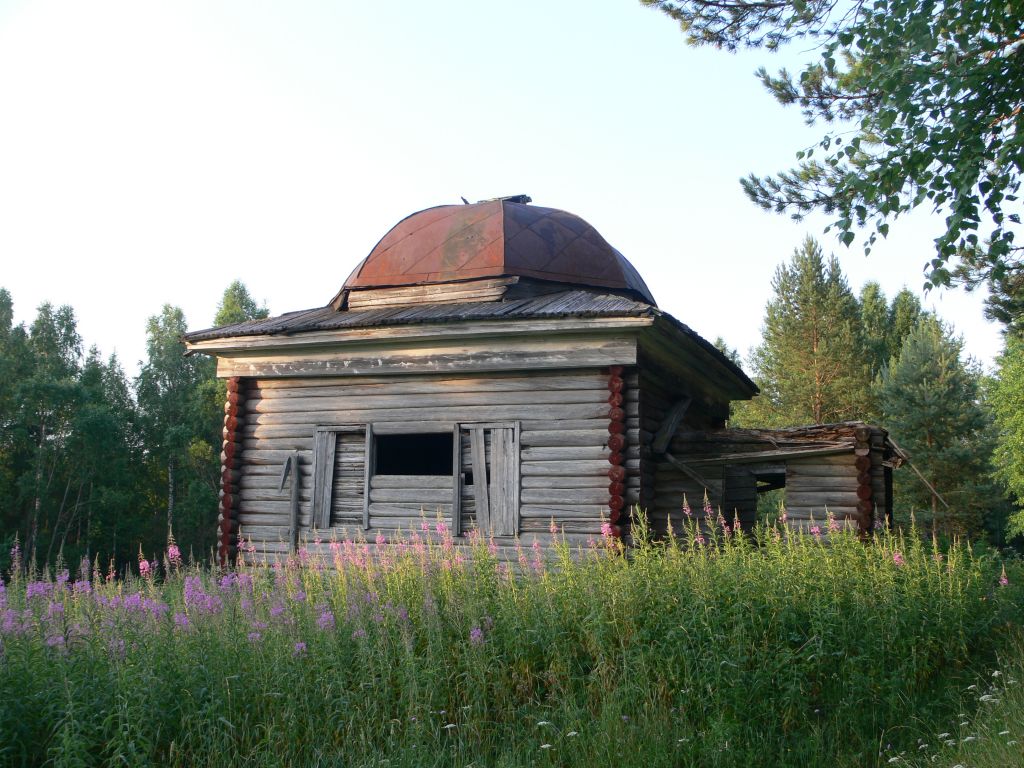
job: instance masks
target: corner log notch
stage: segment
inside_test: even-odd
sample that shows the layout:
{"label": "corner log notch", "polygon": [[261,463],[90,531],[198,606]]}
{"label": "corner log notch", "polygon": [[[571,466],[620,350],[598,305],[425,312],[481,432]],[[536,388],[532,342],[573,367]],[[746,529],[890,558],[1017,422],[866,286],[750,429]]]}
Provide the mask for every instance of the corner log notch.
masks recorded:
{"label": "corner log notch", "polygon": [[237,541],[238,521],[241,437],[240,431],[245,419],[239,415],[240,407],[244,402],[244,384],[238,376],[227,379],[227,393],[225,405],[224,427],[222,433],[220,510],[218,520],[219,531],[218,542],[218,559],[221,567],[226,567],[233,562],[237,553]]}
{"label": "corner log notch", "polygon": [[610,452],[608,458],[610,465],[608,472],[609,482],[609,519],[612,535],[618,538],[622,537],[622,525],[619,524],[625,504],[624,498],[626,487],[625,451],[626,443],[626,415],[623,407],[625,382],[622,376],[623,366],[611,366],[608,370],[609,437],[607,444]]}

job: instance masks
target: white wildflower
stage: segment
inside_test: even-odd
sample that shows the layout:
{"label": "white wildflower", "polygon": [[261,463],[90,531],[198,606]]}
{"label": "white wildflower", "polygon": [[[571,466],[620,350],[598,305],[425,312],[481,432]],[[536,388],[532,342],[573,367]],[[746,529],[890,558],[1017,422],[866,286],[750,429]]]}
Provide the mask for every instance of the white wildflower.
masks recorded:
{"label": "white wildflower", "polygon": [[997,670],[996,670],[992,672],[992,677],[999,677],[1002,675],[1001,671]]}
{"label": "white wildflower", "polygon": [[578,736],[578,732],[576,731],[570,731],[564,735],[568,738],[572,738]]}
{"label": "white wildflower", "polygon": [[998,703],[999,699],[990,694],[986,694],[979,697],[979,701],[988,703],[991,702]]}
{"label": "white wildflower", "polygon": [[1002,736],[1009,735],[1011,731],[1007,730],[1003,730],[998,733],[998,735]]}
{"label": "white wildflower", "polygon": [[965,736],[961,741],[961,743],[966,743],[971,742],[977,740],[977,736]]}
{"label": "white wildflower", "polygon": [[551,725],[551,721],[541,720],[543,721],[538,721],[537,726],[546,726]]}
{"label": "white wildflower", "polygon": [[446,724],[443,728],[446,730],[449,730],[454,729],[458,727],[457,724],[452,723],[448,723],[450,724]]}
{"label": "white wildflower", "polygon": [[546,750],[552,748],[552,745],[547,743],[545,744],[540,745],[540,749]]}

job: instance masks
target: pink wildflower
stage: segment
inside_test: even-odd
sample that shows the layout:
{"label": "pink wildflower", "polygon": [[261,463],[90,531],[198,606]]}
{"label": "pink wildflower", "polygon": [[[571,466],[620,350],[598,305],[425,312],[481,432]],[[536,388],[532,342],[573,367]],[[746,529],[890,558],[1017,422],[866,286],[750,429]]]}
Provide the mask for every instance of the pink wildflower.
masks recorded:
{"label": "pink wildflower", "polygon": [[479,645],[483,643],[484,639],[484,634],[482,629],[478,626],[473,626],[470,631],[469,636],[470,643],[474,645]]}
{"label": "pink wildflower", "polygon": [[293,655],[300,655],[305,652],[307,647],[305,642],[299,641],[294,644]]}
{"label": "pink wildflower", "polygon": [[168,560],[172,565],[177,567],[181,565],[183,561],[179,547],[176,544],[172,543],[167,547],[167,556]]}
{"label": "pink wildflower", "polygon": [[549,531],[551,535],[557,535],[558,531],[558,527],[555,522],[553,518],[552,518],[549,524]]}
{"label": "pink wildflower", "polygon": [[144,559],[140,559],[139,564],[139,571],[141,576],[146,577],[150,576],[151,568],[150,563]]}
{"label": "pink wildflower", "polygon": [[688,517],[692,516],[692,511],[684,494],[684,498],[682,506],[682,510],[684,514]]}
{"label": "pink wildflower", "polygon": [[903,566],[905,563],[904,557],[902,555],[900,551],[894,551],[892,555],[893,562],[897,566]]}
{"label": "pink wildflower", "polygon": [[1003,566],[998,582],[1000,586],[1004,586],[1004,587],[1009,585],[1009,581],[1005,570],[1005,566]]}
{"label": "pink wildflower", "polygon": [[830,514],[828,516],[828,531],[831,533],[839,532],[841,530],[841,526],[835,518],[835,517]]}
{"label": "pink wildflower", "polygon": [[820,537],[822,533],[820,526],[816,525],[812,525],[809,530],[810,533],[816,537]]}
{"label": "pink wildflower", "polygon": [[610,522],[604,521],[601,526],[601,535],[606,539],[610,539],[613,535],[613,530]]}

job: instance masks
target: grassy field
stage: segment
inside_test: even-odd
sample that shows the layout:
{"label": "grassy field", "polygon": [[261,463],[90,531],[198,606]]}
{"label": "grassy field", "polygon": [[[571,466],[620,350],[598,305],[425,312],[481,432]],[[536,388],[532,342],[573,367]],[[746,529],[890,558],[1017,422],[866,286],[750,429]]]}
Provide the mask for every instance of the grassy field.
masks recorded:
{"label": "grassy field", "polygon": [[[512,568],[496,561],[483,540],[466,560],[440,524],[407,543],[386,545],[377,559],[359,542],[334,542],[329,563],[300,554],[281,568],[241,567],[226,574],[184,565],[174,549],[132,578],[109,578],[86,565],[82,574],[11,576],[0,599],[0,765],[356,766],[546,765],[711,766],[861,766],[893,763],[954,765],[969,723],[1005,744],[1014,740],[994,705],[1022,707],[1002,692],[1022,671],[989,678],[1019,628],[1021,592],[1015,572],[958,544],[941,549],[917,538],[881,535],[871,544],[823,525],[821,536],[796,536],[765,526],[752,537],[719,535],[667,543],[640,542],[625,553],[614,539],[599,540],[583,553],[561,548],[552,561],[527,548]],[[998,686],[987,701],[969,685]]]}

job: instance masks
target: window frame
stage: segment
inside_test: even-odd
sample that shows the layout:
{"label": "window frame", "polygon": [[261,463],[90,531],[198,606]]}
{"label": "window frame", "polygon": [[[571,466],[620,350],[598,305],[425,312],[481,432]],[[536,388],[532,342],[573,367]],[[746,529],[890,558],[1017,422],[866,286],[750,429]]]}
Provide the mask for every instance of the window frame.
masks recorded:
{"label": "window frame", "polygon": [[[370,490],[376,467],[376,437],[382,435],[425,434],[452,434],[452,536],[462,536],[462,511],[461,498],[465,475],[462,464],[462,432],[468,432],[471,443],[471,464],[474,475],[474,497],[478,506],[478,528],[481,528],[479,513],[481,503],[487,511],[485,515],[488,528],[493,529],[489,513],[491,484],[487,482],[487,473],[477,471],[477,461],[487,465],[485,430],[511,429],[510,455],[507,460],[505,481],[511,485],[507,502],[511,509],[507,522],[512,530],[494,535],[517,536],[520,519],[521,450],[519,421],[500,422],[413,421],[409,422],[372,422],[332,425],[316,425],[314,432],[313,461],[313,494],[311,500],[311,525],[318,530],[329,530],[331,526],[337,435],[341,433],[361,433],[365,434],[362,515],[363,530],[370,530]],[[492,465],[492,483],[495,470]]]}

